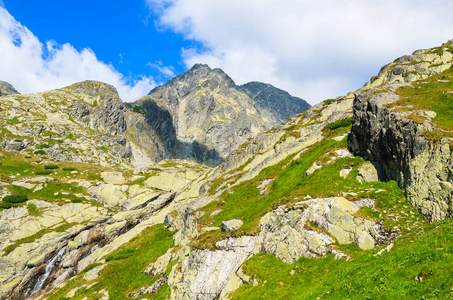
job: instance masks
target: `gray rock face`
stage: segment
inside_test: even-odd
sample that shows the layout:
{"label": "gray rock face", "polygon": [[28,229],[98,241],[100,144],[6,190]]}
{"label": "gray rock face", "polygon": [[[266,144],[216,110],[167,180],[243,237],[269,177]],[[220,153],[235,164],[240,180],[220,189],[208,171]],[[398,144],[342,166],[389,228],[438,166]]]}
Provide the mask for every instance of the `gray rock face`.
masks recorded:
{"label": "gray rock face", "polygon": [[286,121],[291,117],[304,111],[312,107],[306,101],[300,98],[292,96],[287,92],[277,88],[271,85],[260,82],[250,82],[238,87],[242,90],[252,99],[258,109],[272,112],[272,113],[276,118],[278,122],[282,122]]}
{"label": "gray rock face", "polygon": [[379,161],[382,165],[387,178],[397,181],[401,187],[406,189],[408,197],[413,205],[430,221],[437,221],[452,215],[453,210],[452,201],[452,185],[453,179],[450,175],[453,171],[453,155],[450,148],[451,139],[444,138],[438,143],[427,140],[419,134],[427,129],[431,131],[430,124],[418,124],[407,118],[400,112],[393,112],[383,104],[395,101],[399,98],[391,92],[375,94],[371,92],[358,93],[354,103],[354,121],[350,138],[352,150],[360,152],[371,160]]}
{"label": "gray rock face", "polygon": [[3,96],[7,95],[20,94],[10,83],[2,81],[0,81],[0,97]]}
{"label": "gray rock face", "polygon": [[[205,65],[197,64],[187,72],[176,77],[164,85],[154,89],[145,97],[130,105],[132,111],[140,112],[145,116],[146,122],[164,142],[165,152],[172,158],[190,158],[209,165],[217,165],[232,151],[259,132],[264,131],[284,120],[291,114],[299,112],[302,108],[296,105],[297,100],[286,94],[284,103],[279,103],[284,92],[267,85],[262,86],[253,84],[242,89],[236,86],[232,79],[220,69],[212,69]],[[267,92],[259,93],[261,87],[266,88]],[[245,91],[254,96],[253,100]],[[274,98],[274,94],[279,94],[279,98]]]}

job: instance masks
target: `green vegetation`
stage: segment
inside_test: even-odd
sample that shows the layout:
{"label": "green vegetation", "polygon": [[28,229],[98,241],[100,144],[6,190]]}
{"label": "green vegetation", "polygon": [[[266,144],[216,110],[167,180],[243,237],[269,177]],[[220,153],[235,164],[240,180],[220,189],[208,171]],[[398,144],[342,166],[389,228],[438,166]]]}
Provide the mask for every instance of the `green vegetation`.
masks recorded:
{"label": "green vegetation", "polygon": [[336,101],[335,99],[327,99],[322,102],[325,104],[330,104]]}
{"label": "green vegetation", "polygon": [[18,117],[15,117],[9,120],[7,120],[7,123],[11,125],[14,125],[22,122],[18,120]]}
{"label": "green vegetation", "polygon": [[83,269],[81,273],[85,273],[90,271],[95,268],[103,264],[101,263],[94,263],[89,265],[84,269]]}
{"label": "green vegetation", "polygon": [[50,170],[58,169],[59,167],[60,166],[56,165],[48,164],[50,165],[45,165],[44,168]]}
{"label": "green vegetation", "polygon": [[37,175],[49,175],[53,173],[53,171],[51,170],[39,170],[34,173]]}
{"label": "green vegetation", "polygon": [[451,135],[448,131],[453,131],[453,69],[451,68],[445,71],[441,74],[419,81],[413,83],[412,86],[407,86],[399,88],[396,92],[400,97],[400,100],[399,100],[386,106],[389,107],[403,106],[398,110],[405,110],[410,111],[415,109],[420,110],[432,110],[437,114],[432,120],[436,125],[447,132],[439,131],[441,130],[436,131],[439,137]]}
{"label": "green vegetation", "polygon": [[37,147],[35,148],[41,149],[45,148],[49,148],[50,146],[47,144],[40,144],[35,146]]}
{"label": "green vegetation", "polygon": [[353,120],[353,119],[354,118],[351,117],[339,120],[338,120],[334,122],[326,124],[322,131],[324,136],[329,136],[327,137],[343,134],[341,133],[349,132],[351,128]]}
{"label": "green vegetation", "polygon": [[[379,213],[379,220],[387,229],[398,225],[403,233],[408,230],[410,226],[416,222],[421,222],[421,218],[410,205],[395,181],[381,182],[359,183],[356,179],[358,172],[358,167],[366,161],[359,157],[352,158],[348,157],[337,159],[327,164],[334,150],[347,147],[347,140],[338,141],[328,139],[316,144],[304,152],[298,160],[292,160],[293,155],[278,164],[262,170],[258,176],[251,180],[242,183],[228,190],[224,191],[219,200],[211,203],[201,209],[205,214],[200,220],[200,226],[210,226],[221,227],[221,221],[232,219],[241,219],[244,223],[240,229],[229,233],[222,232],[218,230],[207,232],[194,241],[193,246],[202,249],[215,249],[216,242],[230,236],[253,235],[259,232],[258,222],[261,217],[268,212],[284,204],[291,206],[308,195],[312,197],[330,197],[339,195],[343,192],[348,192],[357,196],[347,196],[351,200],[356,200],[362,198],[371,198],[376,199],[376,209],[381,210],[386,210],[387,213]],[[275,178],[270,187],[270,192],[262,197],[257,187],[263,180]],[[306,171],[315,162],[326,165],[307,176]],[[345,179],[338,174],[343,168],[354,168]],[[399,216],[398,223],[391,217],[392,213]],[[223,210],[214,216],[210,214],[218,209]],[[219,187],[219,183],[213,182],[213,186]],[[376,212],[370,216],[376,218]]]}
{"label": "green vegetation", "polygon": [[134,254],[135,250],[135,249],[126,248],[109,255],[105,257],[105,259],[106,261],[117,260],[125,259],[130,257]]}
{"label": "green vegetation", "polygon": [[46,155],[47,154],[46,151],[42,150],[38,150],[34,152],[34,154],[39,155]]}
{"label": "green vegetation", "polygon": [[62,170],[65,171],[73,171],[77,169],[74,167],[63,167]]}
{"label": "green vegetation", "polygon": [[334,260],[333,255],[318,259],[312,259],[302,258],[292,264],[286,264],[272,255],[260,254],[245,262],[243,270],[257,279],[259,284],[254,287],[250,284],[243,286],[233,295],[232,299],[316,299],[320,297],[324,299],[453,299],[452,290],[453,274],[449,268],[453,263],[453,220],[449,219],[441,222],[429,225],[423,228],[419,232],[403,235],[394,242],[395,245],[389,253],[385,252],[379,256],[373,256],[379,249],[363,251],[353,246],[340,246],[341,250],[346,251],[352,258],[351,262],[343,259]]}
{"label": "green vegetation", "polygon": [[[162,223],[146,229],[137,237],[119,249],[116,254],[123,252],[127,249],[133,249],[133,255],[119,260],[111,260],[100,273],[100,277],[94,281],[99,282],[88,289],[80,289],[71,300],[80,300],[86,297],[89,299],[97,299],[99,294],[95,294],[100,290],[105,289],[109,292],[110,299],[121,300],[127,300],[129,293],[138,291],[141,287],[153,284],[159,278],[146,275],[142,272],[149,263],[153,262],[167,251],[172,246],[173,242],[172,237],[173,233],[164,229]],[[71,290],[86,283],[82,274],[69,282],[63,287],[51,293],[48,298],[50,300],[61,300]],[[166,299],[170,292],[168,285],[163,285],[155,295],[144,294],[136,299],[148,298],[157,299]],[[100,264],[94,264],[86,268],[92,269]]]}
{"label": "green vegetation", "polygon": [[29,198],[25,195],[8,195],[4,197],[3,197],[2,201],[14,204],[26,202],[28,199]]}
{"label": "green vegetation", "polygon": [[35,216],[41,216],[41,213],[35,204],[31,203],[28,203],[27,205],[27,209],[30,215]]}

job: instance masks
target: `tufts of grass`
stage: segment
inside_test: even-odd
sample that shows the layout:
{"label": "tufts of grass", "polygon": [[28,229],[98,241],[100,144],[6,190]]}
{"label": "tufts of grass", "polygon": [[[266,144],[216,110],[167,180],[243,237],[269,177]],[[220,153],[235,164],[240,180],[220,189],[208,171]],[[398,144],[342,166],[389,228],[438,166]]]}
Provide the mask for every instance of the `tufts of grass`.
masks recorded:
{"label": "tufts of grass", "polygon": [[106,256],[105,259],[106,261],[119,260],[125,259],[130,257],[134,254],[135,250],[136,249],[127,248],[125,249],[123,249],[111,254]]}
{"label": "tufts of grass", "polygon": [[42,150],[38,150],[34,152],[34,154],[39,155],[46,155],[47,154],[46,151]]}
{"label": "tufts of grass", "polygon": [[27,205],[27,209],[29,213],[29,215],[34,216],[39,216],[43,215],[41,213],[35,204],[31,203],[28,203]]}
{"label": "tufts of grass", "polygon": [[451,135],[448,131],[453,131],[453,95],[451,92],[453,89],[453,69],[451,68],[438,75],[430,77],[421,81],[414,82],[411,86],[406,86],[399,88],[396,92],[401,98],[397,101],[388,105],[388,107],[401,106],[412,106],[412,108],[406,108],[406,110],[411,110],[415,109],[420,110],[428,110],[433,111],[437,114],[432,120],[438,127],[447,131],[436,130],[436,136],[431,137],[437,139]]}

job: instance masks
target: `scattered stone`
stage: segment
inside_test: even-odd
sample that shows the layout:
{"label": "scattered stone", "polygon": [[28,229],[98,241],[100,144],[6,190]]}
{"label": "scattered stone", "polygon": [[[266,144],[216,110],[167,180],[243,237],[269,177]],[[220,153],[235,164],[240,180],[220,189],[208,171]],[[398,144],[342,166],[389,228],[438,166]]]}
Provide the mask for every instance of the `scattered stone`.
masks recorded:
{"label": "scattered stone", "polygon": [[87,272],[83,277],[86,281],[91,281],[97,279],[99,277],[99,273],[105,266],[106,265],[101,265]]}
{"label": "scattered stone", "polygon": [[378,181],[384,177],[382,168],[379,163],[375,162],[372,163],[370,162],[366,163],[365,163],[359,168],[359,172],[357,176],[357,180],[360,182],[373,182]]}
{"label": "scattered stone", "polygon": [[260,191],[260,195],[263,196],[269,193],[270,184],[276,179],[264,179],[257,187]]}
{"label": "scattered stone", "polygon": [[222,211],[222,209],[218,209],[214,211],[210,214],[210,216],[214,216],[218,214]]}
{"label": "scattered stone", "polygon": [[339,173],[339,174],[342,178],[346,178],[352,170],[352,168],[348,168],[350,169],[342,169]]}
{"label": "scattered stone", "polygon": [[243,221],[236,219],[231,219],[233,220],[224,221],[222,222],[221,227],[221,231],[224,232],[230,232],[235,230],[241,227],[243,223]]}
{"label": "scattered stone", "polygon": [[101,176],[105,183],[110,184],[112,184],[121,185],[126,183],[126,179],[123,176],[122,172],[112,171],[110,172],[103,172],[102,171]]}

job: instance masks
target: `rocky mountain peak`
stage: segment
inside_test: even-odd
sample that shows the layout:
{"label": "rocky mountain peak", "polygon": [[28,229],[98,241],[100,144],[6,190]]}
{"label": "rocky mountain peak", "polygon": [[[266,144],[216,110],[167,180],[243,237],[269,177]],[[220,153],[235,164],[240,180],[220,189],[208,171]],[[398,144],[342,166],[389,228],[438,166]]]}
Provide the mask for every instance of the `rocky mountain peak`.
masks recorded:
{"label": "rocky mountain peak", "polygon": [[79,82],[63,88],[60,90],[72,93],[80,97],[91,105],[95,104],[104,104],[106,101],[114,99],[118,102],[122,102],[115,87],[109,84],[103,82],[91,80],[87,80],[85,81]]}
{"label": "rocky mountain peak", "polygon": [[10,83],[2,81],[0,81],[0,96],[3,96],[15,94],[20,94]]}

